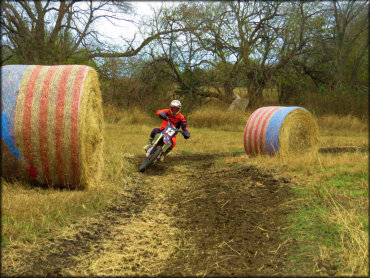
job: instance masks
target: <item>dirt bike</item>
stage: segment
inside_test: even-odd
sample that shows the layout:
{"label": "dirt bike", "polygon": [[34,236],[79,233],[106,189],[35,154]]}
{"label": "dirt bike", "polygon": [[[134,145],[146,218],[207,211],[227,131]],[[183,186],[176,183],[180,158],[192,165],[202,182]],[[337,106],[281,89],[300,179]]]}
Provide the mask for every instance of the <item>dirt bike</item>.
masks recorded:
{"label": "dirt bike", "polygon": [[152,142],[152,146],[146,151],[146,156],[144,160],[140,166],[139,169],[140,172],[144,172],[149,166],[155,163],[171,148],[172,144],[172,139],[179,131],[182,135],[183,133],[184,132],[178,129],[169,122],[168,122],[167,126],[161,132],[156,134]]}

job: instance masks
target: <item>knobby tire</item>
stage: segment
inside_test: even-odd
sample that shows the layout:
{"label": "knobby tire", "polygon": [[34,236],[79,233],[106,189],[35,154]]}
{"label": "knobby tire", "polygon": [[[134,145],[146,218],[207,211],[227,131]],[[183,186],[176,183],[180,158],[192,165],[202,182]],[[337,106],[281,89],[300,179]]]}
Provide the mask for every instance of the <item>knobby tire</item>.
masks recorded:
{"label": "knobby tire", "polygon": [[151,156],[151,158],[150,159],[146,158],[145,159],[141,165],[140,164],[139,170],[140,172],[144,172],[154,161],[161,152],[162,147],[161,146],[157,146],[157,147]]}

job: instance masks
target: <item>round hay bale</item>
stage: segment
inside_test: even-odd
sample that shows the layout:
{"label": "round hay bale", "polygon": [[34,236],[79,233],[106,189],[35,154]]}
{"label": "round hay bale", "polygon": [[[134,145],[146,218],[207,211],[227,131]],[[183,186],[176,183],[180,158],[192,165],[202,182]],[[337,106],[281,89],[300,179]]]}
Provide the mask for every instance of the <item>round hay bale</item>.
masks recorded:
{"label": "round hay bale", "polygon": [[27,179],[51,186],[84,189],[97,183],[100,179],[103,160],[102,156],[103,140],[103,122],[102,101],[97,73],[93,68],[82,65],[62,65],[52,66],[30,65],[9,65],[1,67],[2,79],[2,163],[2,175],[6,177],[15,176],[24,176],[22,172],[26,173]]}
{"label": "round hay bale", "polygon": [[305,108],[293,106],[295,107],[268,106],[260,108],[253,112],[246,125],[244,133],[244,147],[246,154],[250,155],[261,154],[268,154],[273,155],[277,153],[281,154],[300,153],[317,150],[318,141],[318,126],[312,115]]}

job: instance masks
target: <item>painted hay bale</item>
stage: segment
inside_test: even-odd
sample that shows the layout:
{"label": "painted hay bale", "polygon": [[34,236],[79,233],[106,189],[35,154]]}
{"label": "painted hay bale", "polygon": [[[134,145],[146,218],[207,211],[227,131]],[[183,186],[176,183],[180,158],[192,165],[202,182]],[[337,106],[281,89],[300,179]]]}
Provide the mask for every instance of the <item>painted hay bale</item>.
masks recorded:
{"label": "painted hay bale", "polygon": [[295,107],[268,106],[260,108],[253,112],[246,125],[244,133],[244,147],[246,154],[250,155],[259,154],[268,154],[273,155],[277,153],[281,154],[296,153],[301,153],[315,150],[318,144],[318,126],[312,115],[303,107]]}
{"label": "painted hay bale", "polygon": [[2,81],[2,119],[1,123],[2,151],[2,172],[4,177],[26,177],[27,179],[51,186],[84,189],[97,183],[100,179],[102,166],[103,130],[103,122],[102,101],[97,73],[93,68],[82,65],[62,65],[52,66],[30,65],[9,65],[1,67]]}

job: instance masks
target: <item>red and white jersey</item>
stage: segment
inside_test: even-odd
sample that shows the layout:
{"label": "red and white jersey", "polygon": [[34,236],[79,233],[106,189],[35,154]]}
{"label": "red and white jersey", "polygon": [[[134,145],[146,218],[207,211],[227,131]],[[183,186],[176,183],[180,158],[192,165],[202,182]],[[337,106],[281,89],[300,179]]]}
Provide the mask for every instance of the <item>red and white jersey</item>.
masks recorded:
{"label": "red and white jersey", "polygon": [[[159,116],[160,113],[162,112],[166,114],[170,121],[172,125],[173,125],[177,128],[180,128],[181,125],[182,130],[187,131],[188,129],[186,119],[182,114],[183,113],[179,113],[175,116],[173,116],[170,110],[171,109],[164,109],[162,110],[157,110],[156,113]],[[161,124],[161,128],[165,128],[167,125],[167,121],[165,120],[163,120]]]}

